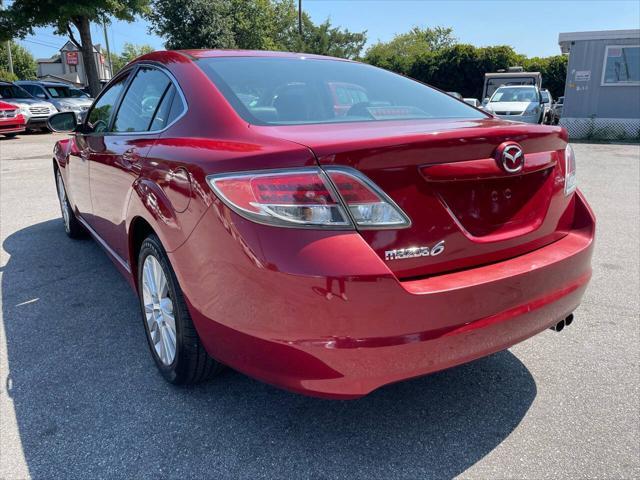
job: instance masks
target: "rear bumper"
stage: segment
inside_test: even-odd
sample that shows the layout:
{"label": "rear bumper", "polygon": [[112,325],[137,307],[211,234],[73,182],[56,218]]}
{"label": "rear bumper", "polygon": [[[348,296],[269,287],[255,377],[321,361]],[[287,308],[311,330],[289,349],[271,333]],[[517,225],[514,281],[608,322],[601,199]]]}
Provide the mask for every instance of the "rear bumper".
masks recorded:
{"label": "rear bumper", "polygon": [[[277,241],[251,233],[242,220],[214,208],[207,213],[187,242],[169,255],[188,302],[194,322],[207,351],[217,359],[253,377],[296,392],[333,398],[356,398],[386,384],[438,371],[502,350],[544,330],[576,309],[590,279],[594,232],[594,217],[581,195],[576,195],[576,211],[573,229],[559,241],[524,255],[486,266],[405,282],[398,281],[357,233],[329,234],[320,239],[317,232],[299,233],[286,240],[279,229]],[[212,238],[222,238],[215,248],[206,247],[201,238],[205,237],[210,246]]]}

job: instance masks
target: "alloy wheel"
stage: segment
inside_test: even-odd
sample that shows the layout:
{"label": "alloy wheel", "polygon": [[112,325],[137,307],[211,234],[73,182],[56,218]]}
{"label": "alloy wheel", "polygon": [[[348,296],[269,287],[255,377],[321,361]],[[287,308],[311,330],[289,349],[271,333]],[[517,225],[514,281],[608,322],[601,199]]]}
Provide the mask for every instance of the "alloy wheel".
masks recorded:
{"label": "alloy wheel", "polygon": [[64,226],[67,233],[71,232],[70,231],[70,215],[69,206],[63,181],[60,172],[57,172],[57,178],[58,194],[61,211],[63,219]]}
{"label": "alloy wheel", "polygon": [[152,255],[148,255],[144,261],[142,279],[144,312],[151,341],[157,355],[164,365],[171,365],[176,355],[176,327],[174,313],[174,305],[170,295],[169,287],[166,275],[159,261]]}

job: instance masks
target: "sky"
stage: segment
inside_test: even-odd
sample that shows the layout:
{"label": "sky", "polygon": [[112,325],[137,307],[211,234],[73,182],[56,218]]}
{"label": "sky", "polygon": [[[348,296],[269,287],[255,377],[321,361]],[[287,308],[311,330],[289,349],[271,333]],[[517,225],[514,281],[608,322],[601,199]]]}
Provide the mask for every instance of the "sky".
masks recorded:
{"label": "sky", "polygon": [[[343,27],[353,31],[367,31],[367,46],[378,41],[388,41],[396,34],[406,32],[413,27],[444,26],[452,27],[459,41],[477,46],[510,45],[518,52],[531,57],[555,55],[560,53],[557,41],[560,32],[640,28],[640,0],[579,0],[495,0],[491,1],[477,0],[303,0],[303,8],[317,24],[329,17],[334,25]],[[120,52],[124,43],[148,44],[157,49],[163,49],[162,39],[148,32],[148,23],[141,19],[133,23],[115,22],[107,28],[111,52]],[[51,57],[65,42],[67,38],[55,36],[51,28],[39,28],[34,35],[20,41],[37,58]],[[102,25],[92,25],[93,42],[105,45]]]}

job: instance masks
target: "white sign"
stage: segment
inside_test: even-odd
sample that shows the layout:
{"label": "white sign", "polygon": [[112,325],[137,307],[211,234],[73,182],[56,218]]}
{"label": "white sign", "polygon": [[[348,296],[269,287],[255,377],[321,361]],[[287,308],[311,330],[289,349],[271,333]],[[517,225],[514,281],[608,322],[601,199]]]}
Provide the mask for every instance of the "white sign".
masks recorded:
{"label": "white sign", "polygon": [[591,72],[592,71],[589,70],[585,71],[576,71],[575,74],[575,81],[582,81],[586,82],[590,81]]}

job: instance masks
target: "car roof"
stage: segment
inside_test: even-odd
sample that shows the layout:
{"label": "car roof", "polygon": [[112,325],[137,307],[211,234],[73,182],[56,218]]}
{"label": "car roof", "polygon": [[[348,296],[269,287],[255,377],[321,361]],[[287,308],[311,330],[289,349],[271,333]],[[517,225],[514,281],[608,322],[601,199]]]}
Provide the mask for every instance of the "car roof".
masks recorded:
{"label": "car roof", "polygon": [[15,83],[19,85],[22,84],[34,84],[41,85],[54,86],[58,86],[71,87],[71,86],[62,82],[49,81],[31,80],[20,80],[15,82]]}
{"label": "car roof", "polygon": [[164,62],[168,62],[176,58],[177,55],[195,60],[203,58],[242,57],[282,58],[301,59],[336,60],[338,61],[351,62],[350,60],[342,58],[303,53],[274,51],[250,50],[235,50],[213,49],[187,49],[183,50],[176,50],[158,51],[143,55],[134,61],[142,61],[146,60]]}
{"label": "car roof", "polygon": [[502,85],[497,88],[538,88],[534,85]]}

